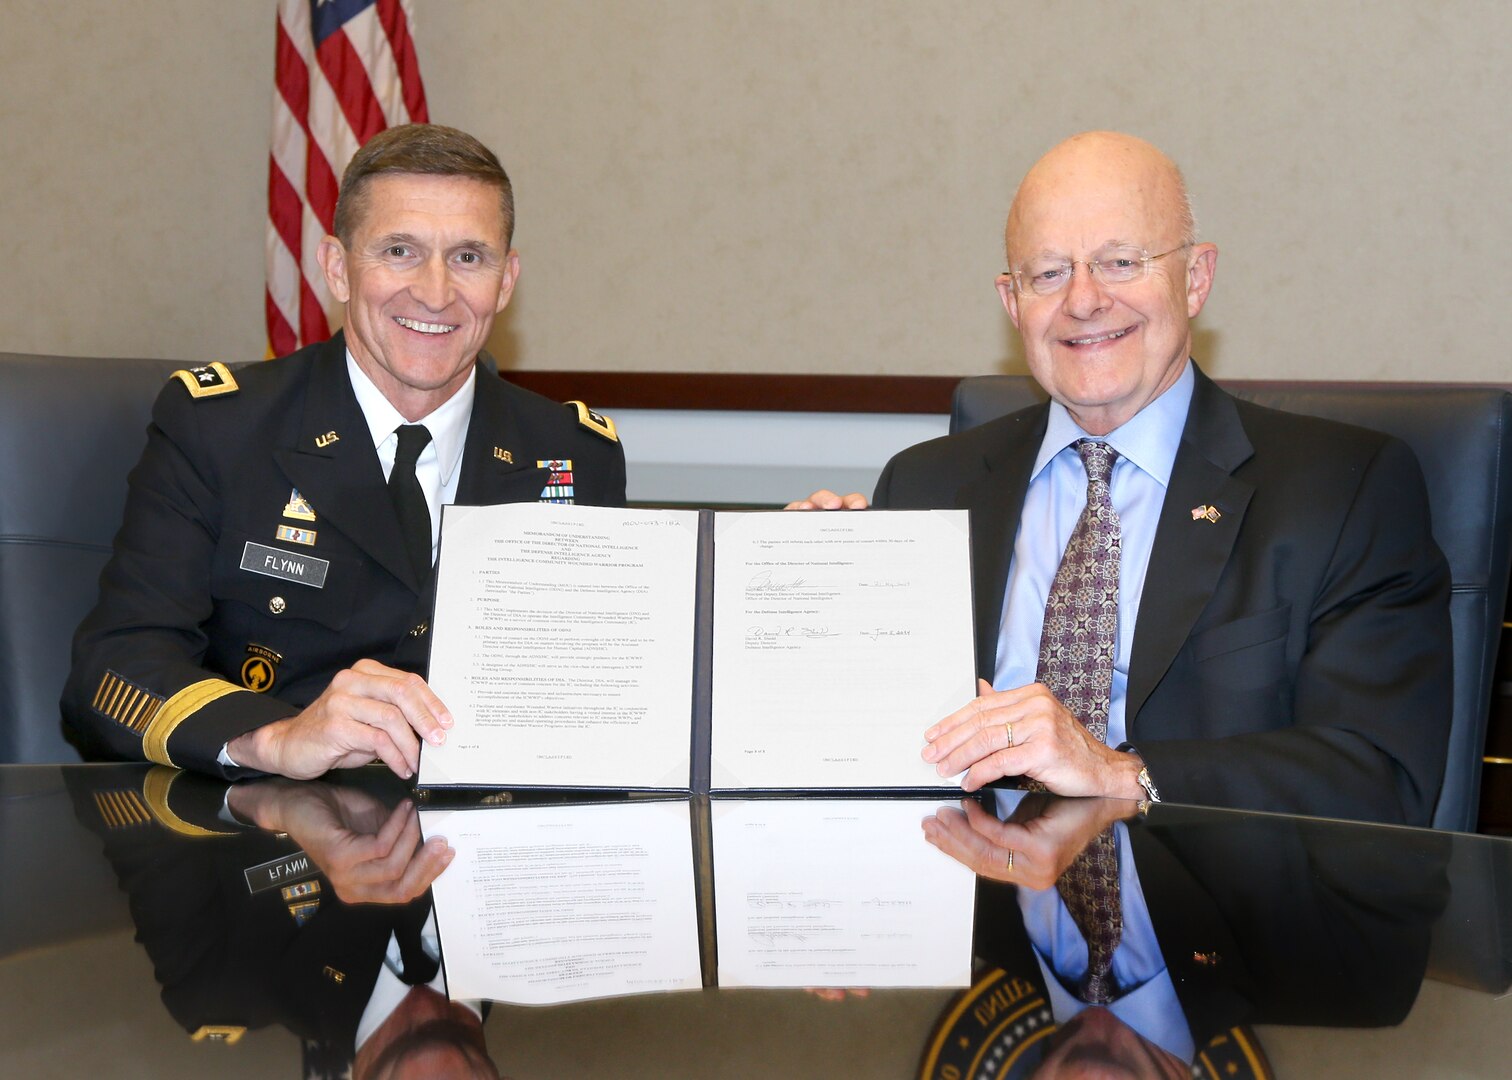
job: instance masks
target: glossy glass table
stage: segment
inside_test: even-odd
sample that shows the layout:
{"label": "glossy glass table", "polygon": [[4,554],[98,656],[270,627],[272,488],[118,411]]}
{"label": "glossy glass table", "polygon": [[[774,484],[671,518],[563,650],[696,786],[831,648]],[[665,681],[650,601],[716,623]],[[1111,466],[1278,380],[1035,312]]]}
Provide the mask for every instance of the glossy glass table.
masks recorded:
{"label": "glossy glass table", "polygon": [[[697,800],[502,791],[421,799],[423,827],[404,788],[379,770],[361,770],[334,784],[227,785],[148,766],[0,767],[0,1076],[348,1076],[357,1050],[358,1075],[504,1075],[518,1077],[974,1077],[1084,1074],[1124,1059],[1131,1076],[1505,1077],[1512,1059],[1512,840],[1187,807],[992,793],[980,800]],[[498,1001],[451,1002],[426,965],[443,975],[478,959]],[[457,853],[431,892],[423,830],[447,835]],[[1087,1002],[1091,956],[1103,953],[1108,922],[1118,923],[1102,1001]],[[1099,918],[1076,918],[1063,896],[1091,865]],[[681,917],[656,930],[645,911],[658,881]],[[486,902],[465,911],[468,892],[487,888]],[[673,837],[657,856],[653,831]]]}

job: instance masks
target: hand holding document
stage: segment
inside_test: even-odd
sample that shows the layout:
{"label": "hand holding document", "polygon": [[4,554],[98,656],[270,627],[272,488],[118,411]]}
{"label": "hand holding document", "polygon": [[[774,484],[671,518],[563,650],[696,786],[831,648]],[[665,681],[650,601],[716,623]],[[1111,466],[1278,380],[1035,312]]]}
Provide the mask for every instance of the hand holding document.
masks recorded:
{"label": "hand holding document", "polygon": [[943,780],[920,757],[920,731],[974,693],[968,520],[964,511],[900,511],[847,515],[627,510],[555,505],[513,505],[445,508],[429,682],[457,719],[446,743],[421,753],[421,785],[533,785],[696,790],[940,787]]}

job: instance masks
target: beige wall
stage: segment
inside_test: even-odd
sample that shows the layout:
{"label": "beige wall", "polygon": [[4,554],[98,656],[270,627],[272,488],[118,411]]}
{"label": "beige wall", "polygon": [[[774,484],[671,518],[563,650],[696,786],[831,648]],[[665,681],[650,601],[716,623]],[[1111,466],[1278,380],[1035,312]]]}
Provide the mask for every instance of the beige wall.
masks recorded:
{"label": "beige wall", "polygon": [[[1216,292],[1200,322],[1199,355],[1221,376],[1512,380],[1508,176],[1512,174],[1512,3],[1283,0],[1271,2],[1006,4],[981,0],[756,3],[416,0],[418,48],[434,119],[471,129],[499,150],[517,184],[524,280],[492,346],[520,367],[939,374],[1019,369],[1015,343],[991,286],[1001,263],[999,229],[1017,177],[1046,146],[1077,129],[1113,126],[1152,138],[1186,167],[1204,234],[1222,247]],[[245,360],[262,352],[262,249],[273,25],[272,0],[3,1],[0,196],[7,243],[0,261],[0,349]]]}

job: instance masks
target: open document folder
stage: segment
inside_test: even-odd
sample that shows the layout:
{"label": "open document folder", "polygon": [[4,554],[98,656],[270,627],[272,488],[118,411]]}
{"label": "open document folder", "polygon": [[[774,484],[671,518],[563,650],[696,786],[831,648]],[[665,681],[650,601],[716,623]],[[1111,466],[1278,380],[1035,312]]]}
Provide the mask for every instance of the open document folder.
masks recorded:
{"label": "open document folder", "polygon": [[454,998],[482,998],[518,1004],[546,1004],[701,987],[965,987],[970,980],[975,875],[926,841],[919,824],[943,803],[932,800],[684,800],[585,805],[543,805],[419,811],[423,833],[444,836],[458,854],[432,887],[449,993]]}
{"label": "open document folder", "polygon": [[770,512],[657,511],[537,504],[445,507],[428,681],[457,719],[443,746],[422,748],[420,785],[589,787],[674,790],[935,788],[945,783],[920,756],[923,730],[976,695],[968,522],[966,511]]}

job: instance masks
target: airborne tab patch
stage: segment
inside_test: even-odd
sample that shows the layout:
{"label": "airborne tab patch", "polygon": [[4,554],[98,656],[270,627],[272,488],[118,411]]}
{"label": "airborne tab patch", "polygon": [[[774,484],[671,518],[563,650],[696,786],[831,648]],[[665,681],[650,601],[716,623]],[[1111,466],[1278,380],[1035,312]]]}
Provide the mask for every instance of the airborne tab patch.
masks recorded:
{"label": "airborne tab patch", "polygon": [[181,369],[173,373],[173,377],[182,382],[193,398],[208,398],[237,392],[239,387],[229,369],[222,362],[213,362],[209,364],[188,369]]}
{"label": "airborne tab patch", "polygon": [[576,410],[578,421],[581,426],[612,442],[618,442],[617,429],[612,419],[589,409],[584,402],[575,400],[565,403]]}
{"label": "airborne tab patch", "polygon": [[265,646],[249,643],[246,648],[247,656],[240,670],[242,685],[256,693],[264,693],[271,689],[277,677],[277,667],[283,658],[281,654]]}

